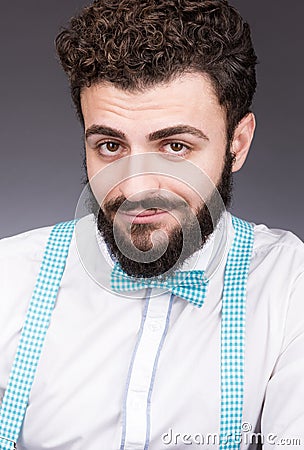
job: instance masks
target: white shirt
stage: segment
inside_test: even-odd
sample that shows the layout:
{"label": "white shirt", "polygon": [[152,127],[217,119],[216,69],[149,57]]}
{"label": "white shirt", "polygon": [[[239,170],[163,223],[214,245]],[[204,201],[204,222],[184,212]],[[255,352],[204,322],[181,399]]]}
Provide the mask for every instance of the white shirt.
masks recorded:
{"label": "white shirt", "polygon": [[[171,299],[170,293],[159,294],[155,289],[146,300],[146,291],[142,290],[133,295],[117,295],[105,289],[90,276],[79,256],[75,236],[72,241],[65,270],[42,355],[35,378],[23,427],[18,443],[18,450],[119,450],[123,433],[126,450],[157,450],[190,448],[205,449],[218,448],[220,417],[220,344],[221,298],[226,257],[234,232],[228,213],[228,248],[221,263],[210,279],[206,300],[200,309],[179,298]],[[300,448],[304,447],[304,246],[296,236],[286,231],[269,229],[264,225],[254,225],[254,246],[247,287],[245,382],[242,449],[255,449],[253,431],[263,433],[264,449]],[[51,227],[45,227],[0,240],[0,396],[4,394],[24,320]],[[210,257],[210,242],[215,239],[216,231],[199,255],[196,268],[205,269]],[[105,252],[102,242],[97,251]]]}

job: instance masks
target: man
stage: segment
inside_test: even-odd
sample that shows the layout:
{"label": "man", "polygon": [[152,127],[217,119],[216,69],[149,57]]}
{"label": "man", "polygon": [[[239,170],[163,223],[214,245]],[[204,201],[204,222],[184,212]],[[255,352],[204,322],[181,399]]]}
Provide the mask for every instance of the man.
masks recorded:
{"label": "man", "polygon": [[[56,45],[62,65],[70,79],[72,96],[84,129],[88,184],[76,210],[77,220],[21,234],[1,241],[0,387],[3,397],[0,418],[0,448],[37,449],[133,449],[216,448],[227,449],[299,447],[304,445],[303,374],[304,323],[302,302],[304,257],[303,244],[291,233],[252,224],[234,217],[225,211],[230,202],[232,173],[240,169],[245,162],[254,133],[255,119],[250,109],[256,85],[255,72],[256,57],[251,43],[249,27],[225,0],[119,0],[115,1],[97,0],[81,12],[57,38]],[[91,214],[81,214],[84,205],[90,205]]]}

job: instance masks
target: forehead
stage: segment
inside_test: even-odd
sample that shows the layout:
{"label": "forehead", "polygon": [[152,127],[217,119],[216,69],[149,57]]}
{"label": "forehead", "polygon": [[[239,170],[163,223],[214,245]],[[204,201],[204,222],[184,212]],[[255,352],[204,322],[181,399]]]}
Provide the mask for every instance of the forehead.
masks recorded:
{"label": "forehead", "polygon": [[86,127],[101,120],[135,120],[141,123],[155,121],[188,121],[212,119],[218,122],[218,126],[225,123],[226,112],[220,105],[210,80],[206,75],[194,73],[189,73],[180,76],[166,83],[159,84],[145,89],[134,91],[123,90],[111,83],[97,83],[89,87],[82,88],[81,97],[81,105]]}

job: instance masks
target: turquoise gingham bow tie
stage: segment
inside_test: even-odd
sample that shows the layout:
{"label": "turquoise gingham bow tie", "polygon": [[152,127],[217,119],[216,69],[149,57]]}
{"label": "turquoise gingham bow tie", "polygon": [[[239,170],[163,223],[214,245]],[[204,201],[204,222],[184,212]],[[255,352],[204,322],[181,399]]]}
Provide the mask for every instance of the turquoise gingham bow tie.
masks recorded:
{"label": "turquoise gingham bow tie", "polygon": [[172,276],[164,280],[154,278],[150,280],[148,279],[138,279],[128,276],[120,267],[118,263],[116,263],[111,274],[111,288],[115,291],[121,292],[126,290],[133,291],[148,288],[154,288],[169,289],[173,294],[186,300],[198,307],[203,305],[209,281],[205,276],[203,270],[183,271],[177,272]]}

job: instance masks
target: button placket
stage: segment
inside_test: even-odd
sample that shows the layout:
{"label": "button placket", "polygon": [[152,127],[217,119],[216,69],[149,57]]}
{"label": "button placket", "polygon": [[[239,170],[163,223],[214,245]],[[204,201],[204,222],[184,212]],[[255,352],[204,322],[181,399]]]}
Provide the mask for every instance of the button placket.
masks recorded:
{"label": "button placket", "polygon": [[156,361],[159,355],[159,350],[163,341],[163,337],[166,332],[167,318],[170,311],[170,301],[171,295],[167,293],[150,299],[146,312],[146,318],[137,343],[137,350],[133,358],[132,369],[129,378],[129,384],[127,388],[126,401],[125,405],[126,411],[124,450],[133,449],[143,449],[146,442],[149,416],[147,411],[150,392],[150,388],[153,383],[154,370]]}

